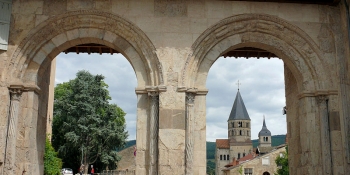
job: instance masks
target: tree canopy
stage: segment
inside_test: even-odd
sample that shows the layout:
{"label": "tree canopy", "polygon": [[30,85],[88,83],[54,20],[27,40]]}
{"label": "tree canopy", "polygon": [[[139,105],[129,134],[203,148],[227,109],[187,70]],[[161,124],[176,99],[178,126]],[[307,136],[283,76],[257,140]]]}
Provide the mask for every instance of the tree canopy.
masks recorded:
{"label": "tree canopy", "polygon": [[52,143],[63,160],[64,167],[71,167],[73,170],[77,170],[81,163],[85,165],[85,173],[87,173],[88,165],[93,164],[96,171],[104,169],[107,165],[109,169],[115,169],[115,162],[120,160],[116,150],[124,146],[128,135],[125,129],[125,112],[115,104],[110,104],[108,100],[111,100],[108,89],[108,85],[103,81],[104,77],[101,75],[93,75],[86,71],[79,71],[76,75],[75,79],[59,84],[55,87],[54,102],[54,110]]}

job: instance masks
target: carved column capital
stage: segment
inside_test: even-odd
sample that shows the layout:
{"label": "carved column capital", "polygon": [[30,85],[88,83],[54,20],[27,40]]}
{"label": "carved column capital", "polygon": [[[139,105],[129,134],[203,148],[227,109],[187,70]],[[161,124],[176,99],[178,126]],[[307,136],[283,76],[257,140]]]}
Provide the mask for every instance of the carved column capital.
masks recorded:
{"label": "carved column capital", "polygon": [[316,100],[319,105],[325,105],[327,100],[329,99],[328,96],[324,95],[318,95],[320,96],[316,96]]}
{"label": "carved column capital", "polygon": [[10,89],[9,92],[10,90],[11,97],[11,101],[20,101],[21,95],[22,97],[22,91],[23,93],[22,89]]}
{"label": "carved column capital", "polygon": [[149,91],[148,94],[148,96],[153,97],[158,97],[159,96],[159,92],[157,91]]}
{"label": "carved column capital", "polygon": [[195,96],[197,94],[193,93],[186,93],[186,104],[191,105],[193,105],[194,104]]}

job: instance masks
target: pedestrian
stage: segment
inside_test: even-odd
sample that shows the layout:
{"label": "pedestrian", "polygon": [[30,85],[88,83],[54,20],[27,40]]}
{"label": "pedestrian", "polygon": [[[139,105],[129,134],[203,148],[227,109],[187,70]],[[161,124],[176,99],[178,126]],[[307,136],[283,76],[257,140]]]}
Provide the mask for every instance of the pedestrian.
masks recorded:
{"label": "pedestrian", "polygon": [[91,175],[94,175],[94,169],[92,164],[91,167]]}
{"label": "pedestrian", "polygon": [[137,149],[135,145],[134,148],[134,156],[136,156]]}
{"label": "pedestrian", "polygon": [[81,164],[80,169],[79,167],[79,171],[80,175],[82,175],[84,170],[84,164]]}

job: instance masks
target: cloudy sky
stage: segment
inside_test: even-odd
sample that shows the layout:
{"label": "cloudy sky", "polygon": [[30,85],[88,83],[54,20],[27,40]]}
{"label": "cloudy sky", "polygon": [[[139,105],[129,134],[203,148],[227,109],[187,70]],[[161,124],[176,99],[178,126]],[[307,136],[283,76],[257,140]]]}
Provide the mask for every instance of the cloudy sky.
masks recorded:
{"label": "cloudy sky", "polygon": [[[257,139],[259,130],[261,130],[263,117],[265,115],[267,127],[271,131],[272,135],[286,134],[286,116],[281,114],[282,108],[285,104],[284,82],[283,69],[283,61],[278,59],[269,59],[263,58],[259,59],[253,58],[248,59],[242,58],[237,59],[233,58],[219,58],[214,64],[210,70],[207,81],[207,87],[209,90],[207,97],[207,141],[215,141],[216,138],[227,138],[227,122],[237,91],[237,83],[238,79],[240,83],[240,92],[245,104],[251,119],[251,127],[252,139]],[[109,87],[110,94],[112,98],[111,103],[114,103],[121,107],[126,113],[127,129],[129,133],[129,140],[136,139],[136,96],[135,92],[136,82],[136,76],[129,62],[120,54],[109,55],[105,54],[101,55],[97,54],[78,54],[73,53],[63,54],[57,56],[55,84],[61,83],[75,78],[75,74],[80,70],[87,70],[93,74],[101,74],[105,76],[105,80]]]}

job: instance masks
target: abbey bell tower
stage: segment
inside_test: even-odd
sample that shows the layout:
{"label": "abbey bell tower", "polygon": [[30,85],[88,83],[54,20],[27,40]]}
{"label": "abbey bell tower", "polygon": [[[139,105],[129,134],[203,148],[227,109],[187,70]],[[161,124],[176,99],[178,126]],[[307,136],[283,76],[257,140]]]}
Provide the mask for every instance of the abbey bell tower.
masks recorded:
{"label": "abbey bell tower", "polygon": [[251,130],[251,121],[240,93],[239,88],[230,114],[230,115],[228,119],[228,137],[230,149],[230,154],[232,158],[240,159],[241,158],[248,154],[252,151]]}

